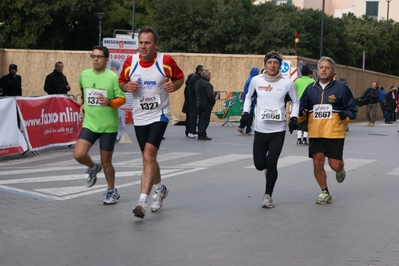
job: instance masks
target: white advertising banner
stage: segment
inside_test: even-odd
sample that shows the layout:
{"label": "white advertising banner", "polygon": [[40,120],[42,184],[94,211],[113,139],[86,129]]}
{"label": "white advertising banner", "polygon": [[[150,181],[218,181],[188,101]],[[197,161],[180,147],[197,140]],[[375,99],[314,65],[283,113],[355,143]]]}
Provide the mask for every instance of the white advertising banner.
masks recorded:
{"label": "white advertising banner", "polygon": [[[110,67],[113,66],[119,65],[119,68],[115,68],[118,73],[121,71],[123,64],[128,57],[136,53],[137,53],[138,43],[138,39],[137,37],[133,39],[111,38],[103,38],[103,45],[107,47],[110,53],[110,64],[109,62]],[[131,93],[126,93],[126,101],[125,105],[124,105],[119,108],[125,112],[120,112],[120,115],[124,115],[125,119],[125,123],[132,123],[133,97]],[[124,128],[125,125],[120,125],[120,128]],[[123,135],[123,132],[119,132],[119,135]]]}
{"label": "white advertising banner", "polygon": [[17,116],[17,112],[16,97],[7,97],[5,98],[0,98],[0,111],[1,115],[0,124],[0,156],[4,155],[8,155],[17,154],[25,152],[28,148],[27,143],[23,135],[20,131],[18,127]]}
{"label": "white advertising banner", "polygon": [[114,60],[119,61],[122,65],[127,58],[127,57],[137,53],[138,43],[138,39],[128,39],[108,38],[104,38],[103,41],[103,45],[108,48],[110,55],[110,61]]}

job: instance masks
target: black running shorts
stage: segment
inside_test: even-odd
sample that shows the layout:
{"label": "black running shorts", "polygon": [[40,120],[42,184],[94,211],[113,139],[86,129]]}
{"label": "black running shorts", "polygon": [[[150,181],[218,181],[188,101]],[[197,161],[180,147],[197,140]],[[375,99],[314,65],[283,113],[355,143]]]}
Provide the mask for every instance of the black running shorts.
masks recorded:
{"label": "black running shorts", "polygon": [[93,144],[95,143],[97,139],[100,139],[100,149],[104,151],[112,152],[114,149],[115,144],[117,135],[117,132],[113,133],[96,133],[86,128],[82,128],[78,138],[81,139],[87,140],[89,142]]}
{"label": "black running shorts", "polygon": [[145,145],[146,143],[150,143],[158,149],[159,149],[160,145],[168,124],[167,122],[155,122],[153,123],[148,125],[142,126],[135,126],[135,131],[137,140],[140,147],[141,151],[144,151]]}
{"label": "black running shorts", "polygon": [[342,160],[343,156],[344,139],[337,139],[317,138],[309,138],[309,157],[312,158],[312,154],[315,153],[320,153],[318,152],[324,153],[326,157],[333,159]]}

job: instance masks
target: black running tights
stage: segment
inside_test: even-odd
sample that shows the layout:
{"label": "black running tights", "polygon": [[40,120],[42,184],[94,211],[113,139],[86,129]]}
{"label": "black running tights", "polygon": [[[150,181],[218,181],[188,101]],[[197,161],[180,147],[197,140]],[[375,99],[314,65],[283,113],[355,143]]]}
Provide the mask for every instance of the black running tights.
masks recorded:
{"label": "black running tights", "polygon": [[278,177],[277,165],[280,154],[281,153],[285,138],[285,131],[282,132],[268,133],[255,132],[253,148],[253,156],[254,164],[257,170],[261,171],[265,170],[266,182],[265,194],[272,195],[275,184]]}

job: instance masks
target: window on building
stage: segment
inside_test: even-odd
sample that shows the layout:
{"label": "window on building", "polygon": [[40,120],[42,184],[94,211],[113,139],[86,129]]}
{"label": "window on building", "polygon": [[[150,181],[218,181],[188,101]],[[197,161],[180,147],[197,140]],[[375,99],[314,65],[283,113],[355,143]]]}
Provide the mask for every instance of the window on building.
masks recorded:
{"label": "window on building", "polygon": [[366,16],[370,17],[376,20],[378,20],[378,11],[379,1],[366,1],[366,13],[365,11]]}
{"label": "window on building", "polygon": [[272,3],[276,5],[289,4],[291,5],[292,4],[292,0],[272,0]]}

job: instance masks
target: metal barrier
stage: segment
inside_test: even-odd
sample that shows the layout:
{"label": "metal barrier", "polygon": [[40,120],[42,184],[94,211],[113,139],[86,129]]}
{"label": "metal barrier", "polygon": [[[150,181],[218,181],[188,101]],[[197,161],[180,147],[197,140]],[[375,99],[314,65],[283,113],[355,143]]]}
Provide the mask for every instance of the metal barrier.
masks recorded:
{"label": "metal barrier", "polygon": [[223,97],[220,97],[217,109],[215,107],[214,110],[214,114],[220,119],[224,120],[223,126],[225,125],[230,126],[230,125],[234,127],[234,124],[231,122],[239,122],[230,120],[230,117],[237,117],[241,116],[242,112],[242,92],[234,92],[230,91],[230,92],[223,91],[224,93]]}
{"label": "metal barrier", "polygon": [[71,94],[65,94],[74,100],[76,101],[76,99],[75,95]]}
{"label": "metal barrier", "polygon": [[66,94],[66,96],[68,96],[75,101],[79,103],[81,103],[81,100],[80,102],[81,98],[81,94],[75,94],[77,95],[70,94]]}
{"label": "metal barrier", "polygon": [[212,110],[212,113],[216,113],[221,111],[223,107],[224,102],[227,98],[227,91],[214,91],[215,103],[215,104]]}
{"label": "metal barrier", "polygon": [[75,97],[75,101],[79,102],[77,103],[82,103],[81,99],[82,95],[83,94],[76,94]]}
{"label": "metal barrier", "polygon": [[79,96],[80,98],[81,94],[75,94],[77,95],[71,94],[44,94],[42,95],[37,95],[27,96],[30,97],[39,97],[51,95],[63,95],[70,98],[75,101],[80,103],[79,100]]}

